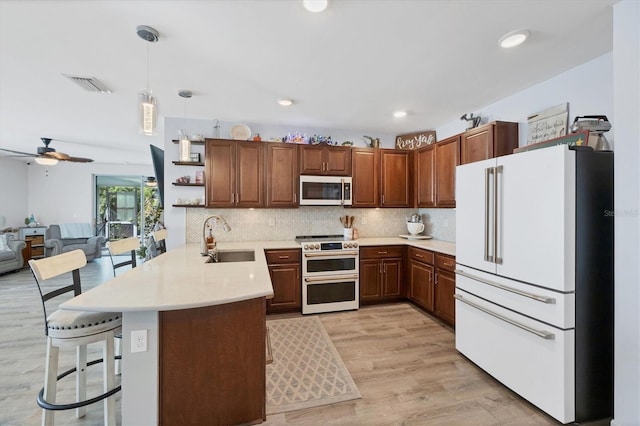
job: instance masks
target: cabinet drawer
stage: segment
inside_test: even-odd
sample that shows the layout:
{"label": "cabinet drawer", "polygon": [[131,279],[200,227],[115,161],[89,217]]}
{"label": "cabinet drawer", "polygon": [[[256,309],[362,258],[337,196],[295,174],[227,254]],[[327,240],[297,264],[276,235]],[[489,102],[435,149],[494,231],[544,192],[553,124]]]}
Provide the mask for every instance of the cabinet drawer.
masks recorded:
{"label": "cabinet drawer", "polygon": [[287,249],[285,250],[265,250],[266,260],[267,258],[267,264],[298,263],[302,262],[301,261],[301,249]]}
{"label": "cabinet drawer", "polygon": [[32,242],[32,246],[45,244],[44,243],[44,236],[40,235],[29,235],[25,237],[25,241],[27,241],[27,240]]}
{"label": "cabinet drawer", "polygon": [[403,253],[403,246],[372,246],[368,247],[360,247],[360,257],[365,259],[376,258],[381,258],[402,257]]}
{"label": "cabinet drawer", "polygon": [[40,246],[42,247],[32,247],[31,252],[31,257],[34,258],[39,257],[43,257],[44,255],[44,247]]}
{"label": "cabinet drawer", "polygon": [[409,259],[412,259],[421,262],[433,265],[434,263],[434,253],[430,251],[425,250],[412,247],[408,247],[408,255]]}
{"label": "cabinet drawer", "polygon": [[440,254],[436,254],[435,257],[435,264],[437,268],[444,269],[450,271],[454,271],[455,269],[455,258],[453,257]]}
{"label": "cabinet drawer", "polygon": [[22,227],[24,228],[20,228],[20,234],[21,238],[19,239],[23,239],[27,236],[32,235],[44,235],[46,231],[46,227],[32,227],[34,228]]}

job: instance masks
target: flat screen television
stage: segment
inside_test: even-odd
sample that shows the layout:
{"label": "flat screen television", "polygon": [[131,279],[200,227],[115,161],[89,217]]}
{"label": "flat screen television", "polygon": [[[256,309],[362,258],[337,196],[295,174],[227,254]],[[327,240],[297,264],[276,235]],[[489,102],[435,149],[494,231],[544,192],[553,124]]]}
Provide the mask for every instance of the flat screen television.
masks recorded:
{"label": "flat screen television", "polygon": [[154,169],[155,176],[157,183],[157,188],[159,196],[160,203],[160,207],[164,209],[164,151],[161,149],[151,144],[150,146],[152,161]]}

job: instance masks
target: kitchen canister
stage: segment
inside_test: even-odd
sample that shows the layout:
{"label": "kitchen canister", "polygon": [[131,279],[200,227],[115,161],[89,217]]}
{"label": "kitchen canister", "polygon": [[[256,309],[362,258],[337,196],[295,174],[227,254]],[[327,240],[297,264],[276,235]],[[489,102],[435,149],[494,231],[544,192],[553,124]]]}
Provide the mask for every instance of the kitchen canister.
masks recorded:
{"label": "kitchen canister", "polygon": [[353,238],[353,228],[344,228],[343,233],[344,238],[347,240],[352,240]]}

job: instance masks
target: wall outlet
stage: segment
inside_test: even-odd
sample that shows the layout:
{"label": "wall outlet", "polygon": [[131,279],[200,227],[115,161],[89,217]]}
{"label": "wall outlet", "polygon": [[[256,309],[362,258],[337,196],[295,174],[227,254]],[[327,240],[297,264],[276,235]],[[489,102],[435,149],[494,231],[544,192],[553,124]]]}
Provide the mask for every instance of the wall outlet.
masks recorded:
{"label": "wall outlet", "polygon": [[275,227],[275,218],[269,218],[268,221],[268,225],[271,227]]}
{"label": "wall outlet", "polygon": [[364,216],[360,219],[360,223],[363,225],[367,224],[367,220],[365,216]]}
{"label": "wall outlet", "polygon": [[443,222],[443,227],[446,227],[444,228],[448,227],[449,223],[447,219],[446,218]]}
{"label": "wall outlet", "polygon": [[140,352],[147,352],[147,329],[143,330],[133,330],[131,333],[131,353]]}

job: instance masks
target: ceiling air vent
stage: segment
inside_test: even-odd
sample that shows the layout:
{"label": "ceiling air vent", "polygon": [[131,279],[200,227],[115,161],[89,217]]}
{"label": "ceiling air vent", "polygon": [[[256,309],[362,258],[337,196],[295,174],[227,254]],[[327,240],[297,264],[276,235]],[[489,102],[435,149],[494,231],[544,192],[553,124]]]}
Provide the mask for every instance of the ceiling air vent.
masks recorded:
{"label": "ceiling air vent", "polygon": [[103,83],[94,77],[86,77],[63,74],[66,77],[87,91],[93,92],[106,93],[111,93],[111,90]]}

